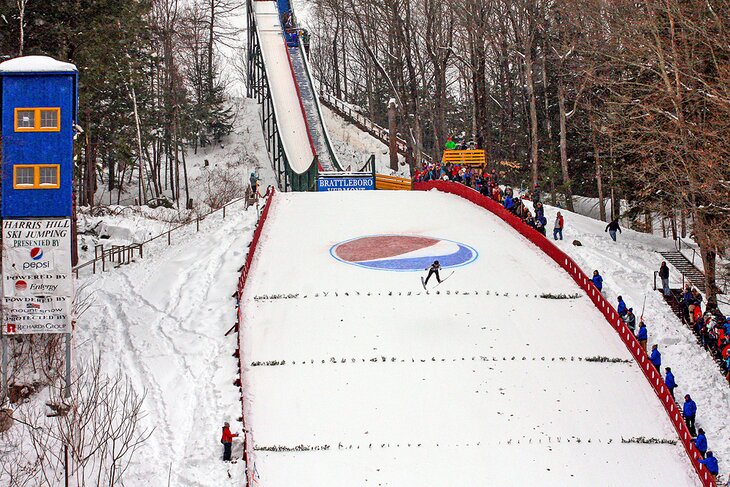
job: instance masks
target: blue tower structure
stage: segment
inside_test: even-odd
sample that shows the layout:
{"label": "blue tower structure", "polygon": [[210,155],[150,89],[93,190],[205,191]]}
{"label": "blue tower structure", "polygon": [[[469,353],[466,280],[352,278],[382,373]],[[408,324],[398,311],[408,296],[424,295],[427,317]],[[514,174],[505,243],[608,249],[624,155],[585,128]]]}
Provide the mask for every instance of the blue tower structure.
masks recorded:
{"label": "blue tower structure", "polygon": [[11,218],[73,217],[73,147],[74,125],[77,118],[77,90],[78,72],[74,65],[43,56],[27,56],[0,63],[0,111],[2,158],[2,185],[1,214],[4,219]]}

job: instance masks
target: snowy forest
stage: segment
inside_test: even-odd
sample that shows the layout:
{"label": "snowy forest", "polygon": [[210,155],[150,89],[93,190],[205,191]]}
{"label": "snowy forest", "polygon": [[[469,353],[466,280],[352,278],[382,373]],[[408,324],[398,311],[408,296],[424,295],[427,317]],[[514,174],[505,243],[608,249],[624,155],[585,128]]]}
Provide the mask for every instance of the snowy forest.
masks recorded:
{"label": "snowy forest", "polygon": [[2,59],[24,55],[46,55],[76,64],[79,70],[80,118],[77,123],[83,131],[77,144],[78,203],[82,205],[94,205],[94,195],[102,186],[117,199],[125,191],[137,195],[138,201],[163,203],[170,200],[187,204],[189,197],[185,149],[209,145],[230,132],[233,115],[227,102],[220,52],[220,46],[239,44],[242,33],[230,24],[230,18],[242,8],[242,2],[231,0],[180,1],[176,0],[155,0],[52,2],[25,0],[1,0],[0,5],[0,51]]}
{"label": "snowy forest", "polygon": [[[628,200],[638,224],[652,214],[664,216],[673,236],[693,236],[700,245],[708,281],[714,284],[716,254],[725,252],[730,231],[730,29],[730,3],[712,0],[449,0],[314,0],[312,55],[321,89],[358,107],[381,126],[387,126],[386,104],[392,97],[398,102],[400,131],[412,150],[411,165],[425,153],[438,158],[448,136],[462,137],[487,150],[491,161],[519,162],[521,170],[507,172],[507,182],[525,186],[537,183],[572,211],[572,194],[598,197],[601,220],[608,220],[605,201]],[[709,299],[714,302],[714,286]]]}

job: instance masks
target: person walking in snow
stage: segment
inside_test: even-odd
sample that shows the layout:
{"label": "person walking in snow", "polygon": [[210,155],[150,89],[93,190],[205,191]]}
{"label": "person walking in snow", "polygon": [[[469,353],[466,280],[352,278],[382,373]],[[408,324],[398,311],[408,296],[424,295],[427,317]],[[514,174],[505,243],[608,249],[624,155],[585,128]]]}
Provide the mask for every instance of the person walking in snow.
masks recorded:
{"label": "person walking in snow", "polygon": [[249,180],[253,193],[256,193],[258,190],[258,183],[259,179],[255,172],[251,172],[251,174]]}
{"label": "person walking in snow", "polygon": [[641,347],[646,353],[646,345],[648,337],[648,334],[646,326],[644,322],[640,320],[639,330],[636,336],[637,340],[638,340]]}
{"label": "person walking in snow", "polygon": [[424,287],[428,282],[432,275],[435,275],[438,282],[439,283],[441,282],[439,274],[439,269],[440,271],[441,267],[438,260],[437,260],[433,262],[434,263],[430,266],[431,267],[424,270],[428,270],[428,274],[424,282]]}
{"label": "person walking in snow", "polygon": [[623,300],[622,296],[618,296],[618,302],[617,311],[621,318],[625,318],[628,309],[624,301]]}
{"label": "person walking in snow", "polygon": [[602,292],[603,283],[603,279],[598,270],[594,270],[593,275],[591,279],[594,285],[598,290],[600,292]]}
{"label": "person walking in snow", "polygon": [[699,460],[699,463],[705,466],[710,473],[716,479],[719,472],[719,467],[717,459],[714,456],[712,451],[707,451],[705,459]]}
{"label": "person walking in snow", "polygon": [[232,444],[233,438],[238,436],[238,434],[231,433],[229,423],[225,422],[222,428],[222,433],[221,442],[224,448],[223,451],[223,461],[231,461]]}
{"label": "person walking in snow", "polygon": [[658,349],[658,344],[653,344],[652,347],[650,356],[650,360],[660,374],[661,359],[661,355]]}
{"label": "person walking in snow", "polygon": [[698,450],[704,459],[706,457],[707,450],[708,446],[707,441],[704,430],[701,428],[699,428],[697,437],[695,440],[695,445]]}
{"label": "person walking in snow", "polygon": [[664,379],[666,387],[668,388],[673,399],[674,399],[674,390],[677,386],[675,379],[670,367],[666,367],[665,370],[665,379]]}
{"label": "person walking in snow", "polygon": [[667,265],[664,260],[661,264],[658,274],[661,279],[662,283],[662,287],[664,296],[668,296],[671,294],[669,284],[669,270]]}
{"label": "person walking in snow", "polygon": [[691,435],[694,437],[696,436],[695,423],[695,418],[697,409],[697,405],[691,398],[689,394],[685,394],[685,401],[683,405],[683,416]]}
{"label": "person walking in snow", "polygon": [[618,218],[617,218],[613,220],[606,226],[606,231],[607,231],[614,242],[617,240],[617,232],[622,233],[621,228],[620,229]]}
{"label": "person walking in snow", "polygon": [[563,240],[563,236],[562,232],[564,227],[564,219],[561,213],[558,210],[554,225],[553,236],[554,240],[558,240],[558,235],[561,241]]}
{"label": "person walking in snow", "polygon": [[628,327],[631,331],[633,333],[635,333],[636,322],[636,318],[633,312],[633,308],[629,308],[626,315],[625,314],[624,320]]}

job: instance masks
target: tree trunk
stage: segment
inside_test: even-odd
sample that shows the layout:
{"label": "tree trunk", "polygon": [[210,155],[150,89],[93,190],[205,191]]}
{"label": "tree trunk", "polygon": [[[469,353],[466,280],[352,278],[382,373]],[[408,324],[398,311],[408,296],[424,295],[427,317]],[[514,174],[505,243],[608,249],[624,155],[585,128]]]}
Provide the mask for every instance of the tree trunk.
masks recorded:
{"label": "tree trunk", "polygon": [[602,221],[607,221],[606,216],[605,199],[602,178],[602,168],[600,152],[596,130],[591,117],[591,142],[593,147],[595,166],[596,183],[597,185],[599,210],[599,216]]}
{"label": "tree trunk", "polygon": [[560,131],[560,155],[563,186],[563,190],[566,201],[566,208],[573,213],[574,209],[572,196],[572,192],[567,153],[567,119],[565,107],[565,88],[563,82],[559,80],[558,87],[558,101],[559,109]]}
{"label": "tree trunk", "polygon": [[389,102],[387,112],[388,119],[389,137],[390,168],[394,171],[398,171],[398,161],[397,138],[397,108],[395,100],[391,99]]}
{"label": "tree trunk", "polygon": [[539,153],[538,128],[537,111],[537,101],[535,92],[534,81],[532,47],[531,43],[526,43],[524,57],[526,82],[529,100],[530,131],[531,145],[531,175],[533,185],[538,183]]}

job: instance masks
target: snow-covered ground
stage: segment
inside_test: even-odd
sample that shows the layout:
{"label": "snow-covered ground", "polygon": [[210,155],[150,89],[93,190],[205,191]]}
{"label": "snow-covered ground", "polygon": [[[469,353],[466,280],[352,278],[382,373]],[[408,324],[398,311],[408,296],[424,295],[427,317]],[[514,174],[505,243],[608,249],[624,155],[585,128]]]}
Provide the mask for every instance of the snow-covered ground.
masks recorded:
{"label": "snow-covered ground", "polygon": [[[675,396],[681,401],[685,394],[689,393],[698,405],[697,424],[704,429],[708,437],[709,447],[719,459],[721,472],[730,472],[730,389],[721,372],[707,353],[697,344],[694,336],[673,313],[658,291],[653,290],[654,271],[658,270],[663,259],[658,251],[675,249],[672,240],[624,229],[616,242],[612,242],[605,230],[605,223],[564,210],[546,206],[546,216],[549,223],[548,232],[552,232],[552,225],[557,211],[561,211],[565,219],[564,240],[556,242],[557,246],[573,258],[587,274],[591,275],[594,269],[599,270],[604,279],[604,294],[615,304],[618,295],[622,295],[628,306],[633,307],[637,317],[641,314],[645,298],[644,318],[649,332],[649,345],[657,343],[662,354],[662,365],[671,367],[678,384]],[[682,287],[682,275],[670,265],[670,282],[672,287]],[[577,247],[571,243],[576,239],[583,245]]]}
{"label": "snow-covered ground", "polygon": [[[574,295],[581,291],[563,271],[497,218],[457,197],[436,193],[347,192],[335,194],[289,194],[276,197],[244,298],[245,325],[241,337],[246,397],[255,447],[255,468],[261,487],[368,485],[417,486],[470,485],[531,485],[535,481],[554,486],[698,485],[681,445],[623,443],[633,436],[672,441],[677,437],[657,398],[619,339],[585,296],[556,299],[540,298],[543,293]],[[453,277],[426,296],[416,273],[372,270],[338,261],[329,253],[332,245],[361,236],[394,234],[427,236],[468,244],[481,254],[473,263],[456,269]],[[422,208],[437,208],[449,218],[437,218]],[[598,356],[616,360],[597,363],[586,359]],[[428,249],[407,255],[429,255]]]}
{"label": "snow-covered ground", "polygon": [[168,471],[172,472],[170,485],[181,486],[243,485],[243,464],[232,465],[221,462],[220,427],[227,420],[240,432],[240,423],[234,422],[241,414],[238,390],[232,383],[237,377],[236,360],[231,356],[236,347],[236,336],[223,337],[236,320],[235,300],[232,296],[254,227],[257,212],[252,208],[245,212],[241,202],[230,207],[223,220],[221,212],[202,221],[200,233],[196,233],[194,224],[175,235],[170,247],[164,238],[146,246],[144,259],[106,273],[89,276],[84,273],[78,283],[85,293],[92,294],[94,304],[89,311],[79,318],[76,330],[77,355],[87,355],[91,349],[101,352],[111,370],[119,365],[131,377],[138,390],[147,390],[145,426],[157,429],[136,455],[125,485],[168,486]]}

